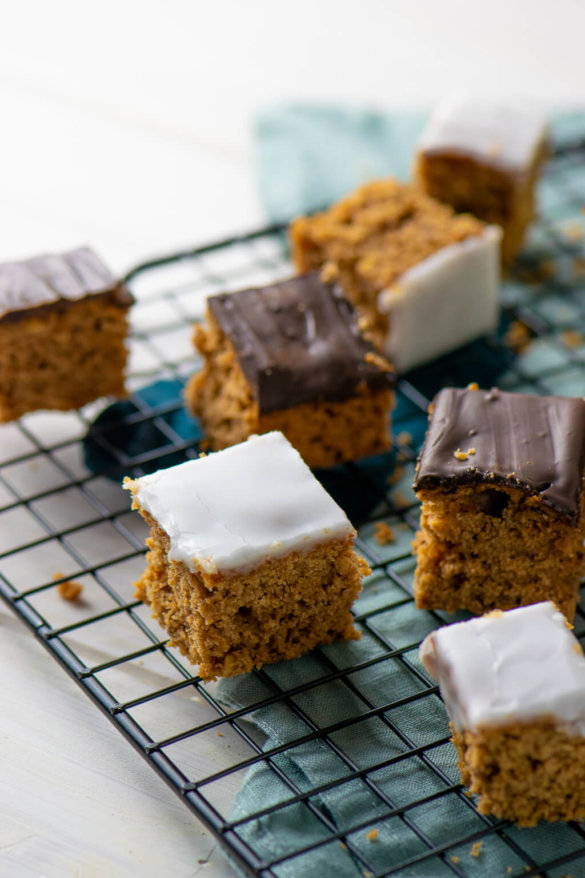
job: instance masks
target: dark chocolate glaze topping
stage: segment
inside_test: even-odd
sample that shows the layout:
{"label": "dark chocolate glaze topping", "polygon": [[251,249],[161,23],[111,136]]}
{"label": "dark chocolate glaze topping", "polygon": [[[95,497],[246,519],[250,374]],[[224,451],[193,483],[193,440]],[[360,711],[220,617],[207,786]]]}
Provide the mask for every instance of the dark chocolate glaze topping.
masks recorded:
{"label": "dark chocolate glaze topping", "polygon": [[118,281],[95,253],[90,248],[80,248],[69,253],[35,257],[27,260],[0,264],[0,320],[18,320],[30,315],[31,309],[56,307],[82,299],[88,296],[106,295],[116,304],[126,308],[134,300],[126,287]]}
{"label": "dark chocolate glaze topping", "polygon": [[581,398],[532,396],[528,394],[448,388],[441,391],[436,397],[414,484],[415,490],[427,488],[453,489],[466,484],[486,484],[520,488],[531,494],[539,494],[544,503],[575,523],[579,518],[585,455],[585,401]]}
{"label": "dark chocolate glaze topping", "polygon": [[350,398],[363,389],[379,391],[393,386],[393,375],[359,332],[353,309],[339,289],[323,283],[316,272],[283,281],[261,288],[255,288],[209,298],[207,307],[232,345],[243,372],[262,413],[320,400],[338,401]]}

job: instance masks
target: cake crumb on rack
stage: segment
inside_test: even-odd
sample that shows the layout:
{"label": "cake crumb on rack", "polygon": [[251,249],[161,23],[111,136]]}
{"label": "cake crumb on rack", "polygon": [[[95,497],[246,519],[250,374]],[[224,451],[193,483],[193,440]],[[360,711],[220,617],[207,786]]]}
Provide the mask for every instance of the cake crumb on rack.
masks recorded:
{"label": "cake crumb on rack", "polygon": [[[57,585],[57,592],[60,598],[73,603],[79,599],[83,591],[83,586],[81,583],[71,580],[67,580]],[[60,572],[58,572],[53,575],[53,580],[60,580],[64,575]]]}
{"label": "cake crumb on rack", "polygon": [[530,331],[526,325],[521,320],[512,320],[504,337],[504,344],[515,353],[519,354],[525,351],[530,345],[532,338]]}
{"label": "cake crumb on rack", "polygon": [[568,330],[561,333],[561,339],[565,345],[571,348],[576,348],[582,345],[583,341],[583,336],[578,331],[574,330]]}
{"label": "cake crumb on rack", "polygon": [[386,522],[380,521],[375,523],[375,529],[374,540],[380,545],[386,545],[394,543],[396,538],[394,530]]}
{"label": "cake crumb on rack", "polygon": [[470,850],[470,855],[475,858],[479,857],[481,854],[483,849],[483,845],[484,845],[483,841],[476,841],[472,846]]}
{"label": "cake crumb on rack", "polygon": [[367,840],[371,842],[374,842],[378,840],[378,836],[379,834],[378,829],[374,828],[368,832],[366,836]]}

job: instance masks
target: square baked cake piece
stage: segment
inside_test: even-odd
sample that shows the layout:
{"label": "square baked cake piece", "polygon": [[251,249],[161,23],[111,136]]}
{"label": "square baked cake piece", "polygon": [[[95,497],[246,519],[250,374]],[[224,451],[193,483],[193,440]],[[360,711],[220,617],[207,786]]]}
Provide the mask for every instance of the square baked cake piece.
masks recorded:
{"label": "square baked cake piece", "polygon": [[353,550],[355,531],[342,510],[322,487],[282,433],[274,432],[251,438],[238,445],[135,480],[125,479],[125,487],[133,493],[133,505],[151,526],[146,572],[137,584],[137,595],[152,606],[153,615],[169,634],[170,642],[198,666],[202,679],[236,675],[266,663],[300,656],[320,643],[357,638],[350,609],[369,567]]}
{"label": "square baked cake piece", "polygon": [[421,646],[421,658],[427,670],[438,682],[449,716],[463,784],[479,796],[478,811],[529,826],[541,820],[582,820],[585,815],[585,657],[564,616],[549,601],[504,612],[495,611],[483,617],[441,628],[428,636]]}
{"label": "square baked cake piece", "polygon": [[116,279],[91,249],[83,248],[59,255],[50,255],[0,265],[0,422],[11,421],[28,412],[40,409],[66,410],[80,407],[90,401],[104,395],[125,396],[124,372],[127,356],[126,343],[128,311],[133,299],[126,287]]}
{"label": "square baked cake piece", "polygon": [[278,430],[284,433],[310,467],[323,467],[384,452],[390,445],[390,411],[393,400],[393,374],[390,366],[361,335],[352,306],[338,289],[322,282],[315,273],[265,286],[211,297],[207,302],[207,322],[195,328],[195,344],[206,360],[202,369],[191,378],[186,390],[187,407],[199,418],[210,445],[215,451],[236,443],[252,434]]}
{"label": "square baked cake piece", "polygon": [[414,543],[417,559],[414,597],[419,608],[465,609],[478,614],[494,609],[505,609],[552,599],[571,620],[577,605],[580,578],[585,571],[583,542],[585,537],[583,477],[585,458],[585,403],[584,399],[478,390],[473,384],[467,389],[445,388],[436,396],[413,487],[422,504],[421,526]]}
{"label": "square baked cake piece", "polygon": [[417,148],[415,175],[422,188],[431,196],[454,207],[458,211],[468,212],[487,222],[499,225],[503,230],[502,253],[504,262],[510,263],[522,243],[526,228],[535,216],[535,187],[540,167],[547,155],[547,125],[542,113],[526,101],[493,101],[458,93],[448,97],[438,104],[431,116]]}
{"label": "square baked cake piece", "polygon": [[374,342],[399,372],[404,372],[494,330],[498,319],[499,254],[501,231],[497,226],[490,227],[470,215],[456,215],[450,206],[437,202],[415,187],[387,179],[367,184],[322,213],[296,219],[289,228],[294,264],[300,273],[321,269],[324,280],[337,282],[368,323]]}

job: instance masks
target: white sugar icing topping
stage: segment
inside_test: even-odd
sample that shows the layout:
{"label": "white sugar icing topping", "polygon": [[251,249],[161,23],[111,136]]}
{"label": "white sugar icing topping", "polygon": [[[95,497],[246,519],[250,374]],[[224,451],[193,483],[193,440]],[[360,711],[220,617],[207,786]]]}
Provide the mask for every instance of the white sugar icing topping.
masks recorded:
{"label": "white sugar icing topping", "polygon": [[153,517],[170,538],[169,560],[184,562],[194,573],[199,567],[209,573],[249,566],[271,557],[281,556],[293,550],[307,551],[325,540],[356,535],[346,515],[315,478],[298,453],[279,431],[255,436],[240,444],[195,460],[133,480],[127,480],[124,486],[132,491],[136,502]]}
{"label": "white sugar icing topping", "polygon": [[445,247],[403,273],[392,287],[381,292],[378,299],[379,310],[390,315],[389,330],[384,343],[384,352],[400,373],[435,358],[495,329],[497,324],[499,305],[500,251],[501,231],[498,226],[487,226],[482,233]]}
{"label": "white sugar icing topping", "polygon": [[585,735],[585,657],[564,616],[548,601],[447,626],[430,634],[421,645],[421,658],[428,672],[437,679],[450,717],[456,730],[470,730],[525,722],[552,717],[560,727],[573,734]]}
{"label": "white sugar icing topping", "polygon": [[544,114],[528,100],[493,101],[477,97],[458,91],[448,96],[435,107],[418,144],[418,151],[429,154],[443,152],[466,155],[481,161],[485,164],[504,168],[519,173],[527,171],[536,152],[546,135],[547,126]]}

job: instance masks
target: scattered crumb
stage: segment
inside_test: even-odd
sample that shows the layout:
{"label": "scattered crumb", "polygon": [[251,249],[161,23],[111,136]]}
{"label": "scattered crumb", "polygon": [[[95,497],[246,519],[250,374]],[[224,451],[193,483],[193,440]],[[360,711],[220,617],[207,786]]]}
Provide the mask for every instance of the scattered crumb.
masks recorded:
{"label": "scattered crumb", "polygon": [[562,226],[561,233],[566,240],[573,242],[581,241],[584,235],[584,230],[582,222],[578,220],[570,220]]}
{"label": "scattered crumb", "polygon": [[467,454],[469,455],[473,455],[476,453],[476,449],[474,447],[467,449]]}
{"label": "scattered crumb", "polygon": [[206,457],[207,456],[206,452],[200,451],[198,457],[201,459]]}
{"label": "scattered crumb", "polygon": [[503,615],[503,611],[500,609],[495,609],[486,614],[486,615],[490,617],[491,618],[498,618]]}
{"label": "scattered crumb", "polygon": [[378,830],[375,828],[373,829],[367,833],[366,837],[368,841],[373,842],[378,840],[378,836],[379,834]]}
{"label": "scattered crumb", "polygon": [[380,521],[375,524],[375,531],[374,540],[380,545],[385,545],[394,543],[396,538],[394,530],[385,522]]}
{"label": "scattered crumb", "polygon": [[[82,593],[83,589],[83,584],[74,581],[68,580],[67,581],[60,583],[57,588],[57,594],[63,599],[72,602],[78,600]],[[63,573],[58,572],[53,575],[53,579],[56,580],[63,578]]]}
{"label": "scattered crumb", "polygon": [[572,264],[573,266],[573,272],[576,277],[585,277],[585,258],[581,257],[575,257]]}
{"label": "scattered crumb", "polygon": [[394,472],[389,475],[386,481],[388,485],[393,485],[400,481],[404,473],[404,468],[399,466],[395,468]]}
{"label": "scattered crumb", "polygon": [[501,144],[497,142],[492,142],[488,147],[487,151],[490,156],[495,157],[499,156],[501,154],[502,148]]}
{"label": "scattered crumb", "polygon": [[560,334],[561,338],[565,345],[572,348],[576,348],[582,345],[583,341],[583,337],[578,331],[574,330],[568,330]]}
{"label": "scattered crumb", "polygon": [[508,472],[507,478],[511,479],[514,478],[515,478],[515,472],[513,471],[509,473]]}
{"label": "scattered crumb", "polygon": [[575,643],[573,646],[573,650],[579,655],[583,654],[583,649],[580,643]]}
{"label": "scattered crumb", "polygon": [[387,360],[380,355],[372,351],[368,351],[365,355],[364,359],[369,363],[376,366],[382,371],[388,372],[392,372],[393,368]]}
{"label": "scattered crumb", "polygon": [[468,458],[468,454],[460,449],[457,449],[453,454],[454,457],[458,460],[462,461],[466,461]]}
{"label": "scattered crumb", "polygon": [[435,406],[434,402],[430,402],[427,411],[429,415],[432,415],[434,411],[435,407]]}
{"label": "scattered crumb", "polygon": [[513,868],[512,866],[508,866],[507,869],[507,874],[511,874],[513,870]]}
{"label": "scattered crumb", "polygon": [[456,865],[459,863],[459,857],[455,855],[453,855],[449,858],[452,863]]}
{"label": "scattered crumb", "polygon": [[139,659],[138,662],[139,665],[143,665],[144,663],[145,662],[141,659]]}
{"label": "scattered crumb", "polygon": [[399,491],[395,493],[393,498],[396,505],[402,507],[408,506],[409,502],[403,493]]}
{"label": "scattered crumb", "polygon": [[222,733],[218,731],[217,733],[216,733],[218,737],[224,737],[223,733]]}
{"label": "scattered crumb", "polygon": [[471,391],[475,391],[479,390],[479,386],[477,382],[472,382],[468,384],[467,389]]}
{"label": "scattered crumb", "polygon": [[555,273],[555,264],[553,259],[547,258],[538,261],[537,263],[529,265],[520,265],[515,268],[514,273],[516,278],[522,282],[530,284],[536,284],[551,278]]}
{"label": "scattered crumb", "polygon": [[470,851],[470,855],[475,858],[479,857],[481,855],[484,842],[480,841],[476,841],[472,846]]}
{"label": "scattered crumb", "polygon": [[530,331],[524,323],[518,320],[514,320],[510,324],[504,338],[504,344],[514,352],[518,354],[526,350],[530,345],[532,338]]}
{"label": "scattered crumb", "polygon": [[406,445],[410,445],[412,442],[412,435],[407,431],[403,431],[397,435],[397,441],[401,444]]}
{"label": "scattered crumb", "polygon": [[364,878],[371,878],[372,874],[374,874],[367,870],[364,870],[363,873]]}
{"label": "scattered crumb", "polygon": [[344,842],[340,840],[339,843],[340,847],[345,850],[347,850],[347,846]]}

